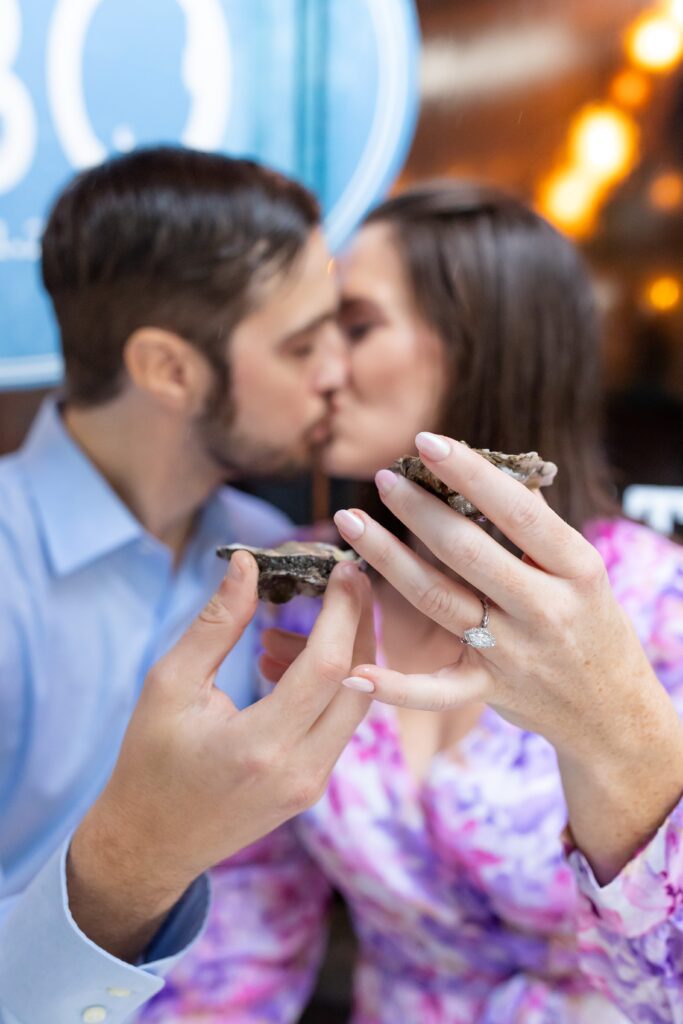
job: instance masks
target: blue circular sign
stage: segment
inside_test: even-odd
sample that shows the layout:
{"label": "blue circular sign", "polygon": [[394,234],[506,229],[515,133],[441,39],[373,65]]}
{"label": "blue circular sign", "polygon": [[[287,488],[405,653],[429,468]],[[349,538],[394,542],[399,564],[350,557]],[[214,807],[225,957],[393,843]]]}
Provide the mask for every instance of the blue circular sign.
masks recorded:
{"label": "blue circular sign", "polygon": [[39,241],[46,212],[55,195],[74,172],[138,145],[175,142],[197,148],[253,156],[302,180],[317,193],[324,207],[329,243],[337,248],[394,177],[405,156],[416,118],[418,29],[412,0],[156,0],[0,0],[0,388],[31,386],[59,381],[62,367],[55,328],[38,277]]}

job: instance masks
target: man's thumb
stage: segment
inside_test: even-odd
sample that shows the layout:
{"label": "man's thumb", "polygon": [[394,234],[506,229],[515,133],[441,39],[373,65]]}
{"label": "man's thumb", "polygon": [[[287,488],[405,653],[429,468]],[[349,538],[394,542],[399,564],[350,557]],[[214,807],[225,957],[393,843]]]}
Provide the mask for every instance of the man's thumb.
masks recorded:
{"label": "man's thumb", "polygon": [[233,554],[228,570],[219,588],[185,633],[159,664],[158,671],[164,678],[175,681],[184,688],[202,688],[210,680],[239,639],[255,612],[257,604],[257,592],[258,570],[255,560],[248,552],[238,551]]}

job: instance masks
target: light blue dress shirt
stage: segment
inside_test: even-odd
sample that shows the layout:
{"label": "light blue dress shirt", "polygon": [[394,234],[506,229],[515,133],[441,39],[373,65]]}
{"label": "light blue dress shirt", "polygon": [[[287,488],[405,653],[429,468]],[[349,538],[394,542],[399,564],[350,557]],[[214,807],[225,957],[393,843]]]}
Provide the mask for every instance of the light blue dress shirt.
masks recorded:
{"label": "light blue dress shirt", "polygon": [[[148,963],[139,968],[114,959],[83,936],[69,916],[63,864],[69,836],[100,791],[114,765],[123,735],[148,668],[172,645],[218,585],[226,566],[215,555],[216,544],[235,541],[264,546],[279,542],[290,528],[285,516],[262,501],[224,487],[204,507],[181,564],[174,572],[170,550],[149,535],[67,433],[54,400],[45,402],[22,450],[0,460],[0,1023],[73,1024],[104,1021],[118,1024],[162,986],[159,977],[200,930],[206,908],[206,882],[200,879],[180,903],[149,950]],[[216,681],[241,708],[253,699],[258,625],[253,623],[223,664]]]}

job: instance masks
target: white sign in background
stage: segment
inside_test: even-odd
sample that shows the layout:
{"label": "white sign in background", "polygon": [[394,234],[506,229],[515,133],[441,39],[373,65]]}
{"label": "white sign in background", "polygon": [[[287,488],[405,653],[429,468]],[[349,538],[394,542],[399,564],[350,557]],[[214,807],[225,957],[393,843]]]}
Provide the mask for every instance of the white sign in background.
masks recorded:
{"label": "white sign in background", "polygon": [[[54,383],[61,375],[61,361],[49,308],[38,279],[39,240],[45,214],[56,193],[73,172],[138,145],[175,142],[198,148],[253,155],[305,180],[322,198],[331,245],[340,245],[369,206],[387,187],[403,160],[415,124],[418,33],[412,0],[181,0],[24,0],[0,0],[0,388]],[[320,107],[314,128],[303,132],[301,109],[312,102]]]}

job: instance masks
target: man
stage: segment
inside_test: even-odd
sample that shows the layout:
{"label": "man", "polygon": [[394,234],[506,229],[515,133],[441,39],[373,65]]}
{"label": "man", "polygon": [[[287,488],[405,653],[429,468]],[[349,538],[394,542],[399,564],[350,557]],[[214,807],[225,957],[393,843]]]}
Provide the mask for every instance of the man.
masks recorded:
{"label": "man", "polygon": [[[124,156],[81,175],[58,197],[43,238],[42,271],[59,326],[65,362],[65,399],[47,401],[21,451],[0,462],[0,930],[0,1020],[29,1024],[123,1020],[162,985],[158,979],[199,930],[207,901],[202,872],[310,803],[364,711],[364,700],[337,692],[357,626],[362,584],[341,574],[329,593],[327,620],[280,694],[250,707],[256,645],[254,562],[246,555],[232,561],[232,573],[198,624],[170,655],[163,657],[219,584],[222,568],[213,551],[217,543],[271,544],[287,530],[285,518],[264,503],[221,486],[226,479],[305,466],[328,432],[328,396],[344,379],[347,355],[336,325],[337,293],[314,199],[300,186],[251,162],[181,150],[155,149]],[[147,672],[159,657],[141,696],[117,764],[119,746]],[[331,637],[329,620],[336,619],[340,643]]]}

